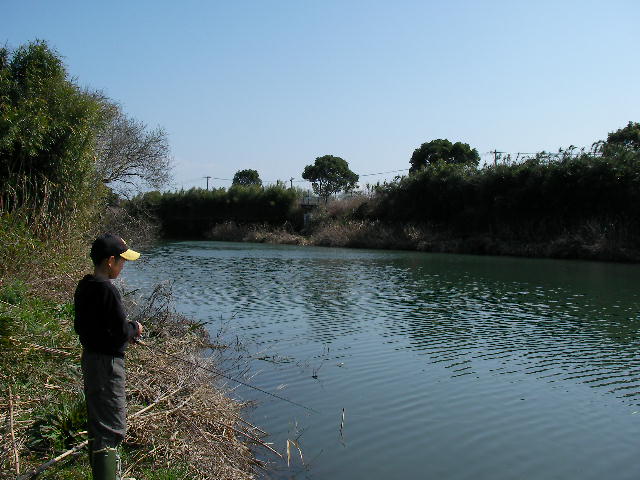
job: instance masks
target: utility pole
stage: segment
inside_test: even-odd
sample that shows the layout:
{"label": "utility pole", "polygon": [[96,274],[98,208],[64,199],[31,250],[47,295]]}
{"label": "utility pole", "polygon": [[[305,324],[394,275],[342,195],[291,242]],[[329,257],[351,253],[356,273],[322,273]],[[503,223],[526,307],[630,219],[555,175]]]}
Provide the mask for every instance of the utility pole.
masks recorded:
{"label": "utility pole", "polygon": [[490,151],[489,153],[492,153],[494,156],[494,166],[497,166],[497,161],[498,155],[505,153],[506,152],[498,151],[495,148],[494,151]]}
{"label": "utility pole", "polygon": [[292,186],[294,178],[295,177],[291,177],[290,179],[291,189],[293,189],[293,184]]}
{"label": "utility pole", "polygon": [[206,179],[206,190],[210,189],[209,188],[209,179],[212,177],[210,176],[204,176],[206,177],[202,177]]}

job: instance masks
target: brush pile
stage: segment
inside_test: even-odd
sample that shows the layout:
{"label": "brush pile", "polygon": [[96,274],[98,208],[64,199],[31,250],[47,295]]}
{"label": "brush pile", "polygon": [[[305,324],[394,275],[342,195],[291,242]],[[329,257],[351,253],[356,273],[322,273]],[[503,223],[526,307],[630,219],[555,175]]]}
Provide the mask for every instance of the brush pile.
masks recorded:
{"label": "brush pile", "polygon": [[[214,372],[221,368],[224,346],[213,344],[203,326],[178,315],[168,307],[169,292],[161,285],[156,288],[147,305],[136,316],[149,332],[144,342],[129,349],[127,361],[128,378],[127,382],[129,413],[129,436],[126,442],[136,450],[128,468],[135,471],[135,463],[153,459],[153,464],[182,465],[190,472],[186,479],[238,479],[253,478],[255,467],[260,465],[251,452],[248,442],[272,450],[262,439],[266,433],[242,419],[239,412],[248,405],[230,399],[228,390]],[[203,352],[211,352],[207,357]]]}

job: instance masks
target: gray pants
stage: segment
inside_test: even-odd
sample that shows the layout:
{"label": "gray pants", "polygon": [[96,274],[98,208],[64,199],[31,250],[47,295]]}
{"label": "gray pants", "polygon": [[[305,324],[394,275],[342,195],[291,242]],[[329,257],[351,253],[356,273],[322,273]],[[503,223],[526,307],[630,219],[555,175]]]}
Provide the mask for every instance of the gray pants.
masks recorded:
{"label": "gray pants", "polygon": [[125,367],[123,358],[87,351],[83,351],[81,360],[88,417],[88,432],[90,451],[95,452],[107,448],[115,448],[123,441],[126,429]]}

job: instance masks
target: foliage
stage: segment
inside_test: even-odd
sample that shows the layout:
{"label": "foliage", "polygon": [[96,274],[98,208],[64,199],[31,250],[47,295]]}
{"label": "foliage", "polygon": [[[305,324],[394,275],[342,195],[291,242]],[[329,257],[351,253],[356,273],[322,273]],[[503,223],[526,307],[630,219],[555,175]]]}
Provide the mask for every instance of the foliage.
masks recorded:
{"label": "foliage", "polygon": [[24,301],[27,295],[27,286],[23,281],[15,280],[5,285],[0,290],[0,301],[12,305],[17,305]]}
{"label": "foliage", "polygon": [[261,186],[262,182],[257,171],[253,169],[244,169],[236,172],[233,178],[232,185],[237,186]]}
{"label": "foliage", "polygon": [[459,233],[528,231],[537,236],[537,241],[591,219],[605,220],[612,230],[624,226],[625,229],[640,228],[637,220],[640,216],[640,152],[626,151],[603,157],[584,153],[576,157],[569,154],[559,156],[557,161],[546,158],[532,158],[521,164],[487,166],[480,170],[463,165],[435,163],[381,190],[369,213],[371,217],[392,221],[414,222],[440,225]]}
{"label": "foliage", "polygon": [[306,166],[302,174],[302,178],[311,182],[313,189],[316,194],[324,199],[326,204],[328,197],[341,191],[349,191],[355,188],[359,178],[358,175],[350,170],[347,162],[342,158],[331,155],[326,155],[316,158],[314,164]]}
{"label": "foliage", "polygon": [[42,41],[34,41],[14,50],[4,49],[0,52],[0,245],[0,279],[10,277],[28,279],[42,274],[43,265],[52,266],[83,261],[77,254],[80,245],[84,245],[84,236],[93,234],[97,212],[102,208],[105,191],[96,180],[94,164],[94,144],[96,127],[101,121],[101,106],[92,95],[81,89],[70,79],[58,54]]}
{"label": "foliage", "polygon": [[70,80],[58,54],[50,49],[44,41],[35,41],[11,51],[2,48],[0,68],[0,186],[3,193],[18,189],[23,178],[39,178],[47,180],[50,188],[50,201],[55,204],[63,195],[74,207],[87,201],[93,178],[93,151],[94,129],[100,118],[100,106],[93,96],[82,90]]}
{"label": "foliage", "polygon": [[227,190],[223,188],[208,190],[196,188],[184,191],[159,193],[151,192],[134,197],[125,207],[130,211],[149,211],[159,219],[164,236],[172,238],[200,238],[216,224],[232,221],[240,224],[255,223],[264,223],[272,225],[281,224],[288,220],[293,211],[299,192],[277,185],[264,188],[253,186],[233,186]]}
{"label": "foliage", "polygon": [[160,127],[149,129],[146,124],[127,116],[123,111],[121,106],[116,104],[99,94],[95,94],[95,98],[99,101],[102,108],[103,121],[97,126],[96,153],[96,166],[99,177],[103,182],[121,193],[136,190],[142,187],[160,188],[169,181],[171,165],[170,150],[166,132]]}
{"label": "foliage", "polygon": [[640,151],[640,123],[630,121],[627,126],[624,127],[608,134],[607,139],[603,146],[603,150],[606,155],[618,149],[627,149],[635,151]]}
{"label": "foliage", "polygon": [[[54,277],[61,284],[73,282],[72,277],[66,276],[64,272],[75,271],[86,267],[88,263],[87,256],[77,253],[87,251],[88,238],[96,233],[101,226],[95,220],[100,209],[100,185],[94,189],[94,201],[88,200],[80,204],[72,198],[67,198],[62,189],[56,199],[55,187],[47,181],[29,182],[25,180],[15,189],[11,188],[5,193],[3,206],[0,211],[0,281],[19,279],[28,282],[38,282],[45,278]],[[57,289],[49,289],[47,293],[55,294]]]}
{"label": "foliage", "polygon": [[43,405],[41,410],[34,414],[34,422],[30,427],[27,433],[28,439],[27,444],[30,449],[43,452],[66,450],[78,442],[78,432],[86,430],[87,424],[87,418],[84,395],[78,395],[73,397],[61,396],[58,402]]}
{"label": "foliage", "polygon": [[452,143],[447,139],[438,139],[424,143],[414,151],[410,160],[410,174],[430,165],[441,163],[476,166],[479,164],[480,158],[476,149],[472,149],[468,144],[460,142]]}

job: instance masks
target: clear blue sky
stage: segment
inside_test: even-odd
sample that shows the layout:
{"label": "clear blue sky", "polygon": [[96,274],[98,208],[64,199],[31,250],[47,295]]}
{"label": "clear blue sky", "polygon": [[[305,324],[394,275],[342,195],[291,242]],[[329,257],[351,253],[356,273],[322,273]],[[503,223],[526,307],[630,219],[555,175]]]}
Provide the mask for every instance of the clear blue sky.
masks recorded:
{"label": "clear blue sky", "polygon": [[[636,0],[580,1],[354,1],[350,0],[244,1],[119,1],[103,2],[3,0],[0,12],[0,40],[12,48],[36,38],[47,40],[65,59],[66,65],[79,84],[101,90],[123,105],[128,114],[152,126],[161,125],[167,130],[175,159],[175,187],[204,186],[203,175],[230,179],[238,169],[256,168],[264,180],[300,178],[303,168],[318,156],[332,154],[345,158],[356,173],[364,174],[408,168],[410,155],[422,143],[439,137],[468,143],[489,160],[488,151],[527,152],[588,145],[630,121],[640,121],[640,58],[640,3]],[[361,183],[390,178],[393,174],[362,178]],[[215,186],[228,186],[230,182],[214,180]]]}

